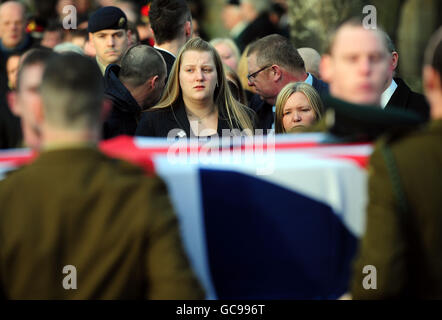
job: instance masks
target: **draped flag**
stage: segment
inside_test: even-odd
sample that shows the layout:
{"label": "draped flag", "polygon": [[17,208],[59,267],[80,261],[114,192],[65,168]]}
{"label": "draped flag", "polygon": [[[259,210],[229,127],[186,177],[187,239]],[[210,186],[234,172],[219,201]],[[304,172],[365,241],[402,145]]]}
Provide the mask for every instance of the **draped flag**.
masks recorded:
{"label": "draped flag", "polygon": [[[351,273],[351,263],[357,249],[358,238],[363,234],[366,202],[366,168],[372,148],[371,144],[358,144],[330,143],[332,137],[322,134],[299,134],[253,138],[249,141],[243,139],[233,142],[215,144],[212,140],[205,143],[189,140],[171,141],[156,138],[120,137],[100,143],[100,149],[111,157],[123,158],[144,167],[147,173],[156,173],[165,180],[179,220],[184,245],[196,274],[205,288],[209,299],[335,299],[347,291]],[[35,154],[25,149],[0,151],[0,178],[9,170],[32,161]]]}

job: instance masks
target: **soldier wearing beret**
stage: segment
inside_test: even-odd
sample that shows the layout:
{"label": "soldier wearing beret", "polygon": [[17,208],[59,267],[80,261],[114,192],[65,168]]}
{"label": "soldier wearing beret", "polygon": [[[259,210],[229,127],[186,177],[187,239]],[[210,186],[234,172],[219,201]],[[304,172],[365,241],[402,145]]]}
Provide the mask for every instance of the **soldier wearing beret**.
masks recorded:
{"label": "soldier wearing beret", "polygon": [[106,67],[110,64],[118,64],[129,45],[130,33],[127,24],[127,17],[121,9],[111,6],[99,8],[89,19],[88,24],[89,39],[96,51],[96,61],[103,75],[104,75]]}
{"label": "soldier wearing beret", "polygon": [[[402,135],[385,135],[377,144],[370,160],[369,177],[369,202],[367,210],[366,229],[355,264],[351,291],[354,299],[390,299],[403,298],[426,299],[442,299],[442,217],[441,213],[442,203],[442,150],[441,146],[442,138],[442,28],[439,29],[431,40],[426,51],[423,75],[423,82],[425,93],[430,105],[431,119],[430,123],[421,129]],[[371,266],[369,272],[363,273],[364,266]]]}

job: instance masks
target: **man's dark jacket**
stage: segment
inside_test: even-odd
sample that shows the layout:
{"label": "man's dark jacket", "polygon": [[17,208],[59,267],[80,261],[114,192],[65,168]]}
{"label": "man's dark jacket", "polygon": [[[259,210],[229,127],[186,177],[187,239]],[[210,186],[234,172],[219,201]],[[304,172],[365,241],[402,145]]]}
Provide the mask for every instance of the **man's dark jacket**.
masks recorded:
{"label": "man's dark jacket", "polygon": [[290,132],[294,133],[299,132],[328,132],[339,138],[339,140],[350,142],[374,141],[382,135],[387,133],[396,135],[416,129],[426,122],[418,115],[412,112],[408,112],[399,108],[382,109],[379,105],[360,105],[347,102],[328,95],[325,99],[325,103],[328,107],[322,119],[310,127],[299,129],[294,127]]}
{"label": "man's dark jacket", "polygon": [[173,55],[163,50],[157,49],[156,49],[162,56],[164,59],[166,64],[167,70],[166,83],[167,81],[173,65],[176,59]]}
{"label": "man's dark jacket", "polygon": [[126,87],[121,82],[118,77],[120,69],[119,65],[111,64],[106,69],[104,80],[105,80],[105,94],[112,102],[112,109],[110,114],[103,125],[103,139],[108,139],[120,135],[127,135],[134,136],[141,113],[141,108]]}
{"label": "man's dark jacket", "polygon": [[[274,117],[272,108],[273,106],[266,102],[261,99],[259,95],[255,94],[252,98],[249,103],[249,107],[256,112],[257,116],[257,124],[256,129],[271,129],[274,121]],[[328,84],[316,78],[312,75],[313,80],[312,85],[316,90],[319,94],[324,104],[325,109],[326,105],[324,102],[325,97],[328,95],[329,91]]]}
{"label": "man's dark jacket", "polygon": [[420,115],[423,119],[428,120],[430,113],[430,108],[426,99],[423,95],[412,91],[407,85],[401,78],[393,78],[397,85],[397,87],[392,96],[388,102],[385,108],[387,109],[394,108],[399,108],[405,110],[414,112]]}

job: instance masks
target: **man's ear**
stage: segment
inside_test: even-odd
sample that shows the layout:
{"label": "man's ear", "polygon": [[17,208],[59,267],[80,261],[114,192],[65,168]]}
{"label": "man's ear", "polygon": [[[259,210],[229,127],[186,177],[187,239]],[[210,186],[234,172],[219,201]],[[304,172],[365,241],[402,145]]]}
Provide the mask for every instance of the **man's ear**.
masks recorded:
{"label": "man's ear", "polygon": [[36,124],[41,128],[44,121],[44,110],[43,105],[41,97],[39,100],[38,98],[38,103],[34,103],[33,106],[33,110],[35,118]]}
{"label": "man's ear", "polygon": [[20,110],[19,106],[17,102],[17,95],[16,91],[12,91],[7,94],[7,99],[8,105],[12,113],[13,114],[18,117],[20,117]]}
{"label": "man's ear", "polygon": [[326,54],[324,54],[321,59],[319,67],[322,80],[328,83],[332,80],[333,74],[333,67],[331,59],[332,59],[330,55]]}
{"label": "man's ear", "polygon": [[271,68],[271,72],[273,72],[273,80],[276,82],[280,80],[278,79],[281,79],[283,73],[281,68],[277,65],[272,65]]}
{"label": "man's ear", "polygon": [[427,65],[423,67],[423,88],[427,96],[436,90],[442,90],[442,86],[440,78],[438,73],[431,66]]}
{"label": "man's ear", "polygon": [[89,32],[89,43],[92,48],[95,49],[93,38],[93,34]]}
{"label": "man's ear", "polygon": [[397,67],[398,63],[399,56],[398,58],[398,53],[395,51],[392,52],[391,68],[393,72]]}
{"label": "man's ear", "polygon": [[192,37],[192,31],[193,33],[192,25],[191,21],[186,21],[184,26],[185,34],[186,38],[189,39]]}
{"label": "man's ear", "polygon": [[128,48],[135,44],[134,42],[133,44],[132,37],[132,31],[128,29],[126,32],[126,34],[128,41]]}
{"label": "man's ear", "polygon": [[148,78],[149,85],[149,89],[154,89],[158,86],[159,86],[160,79],[158,75],[156,75],[154,76],[149,79]]}
{"label": "man's ear", "polygon": [[112,101],[106,98],[103,101],[100,116],[101,121],[104,122],[108,117],[112,108]]}

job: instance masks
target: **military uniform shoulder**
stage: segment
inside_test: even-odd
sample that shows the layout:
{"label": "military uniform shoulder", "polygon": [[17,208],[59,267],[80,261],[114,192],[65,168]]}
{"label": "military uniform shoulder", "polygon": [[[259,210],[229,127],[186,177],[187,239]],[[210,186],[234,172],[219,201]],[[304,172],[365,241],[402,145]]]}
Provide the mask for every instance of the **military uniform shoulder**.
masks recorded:
{"label": "military uniform shoulder", "polygon": [[377,149],[387,146],[392,149],[394,153],[399,155],[406,154],[411,154],[418,155],[419,151],[428,148],[433,148],[433,144],[438,144],[442,136],[442,123],[440,120],[439,123],[433,122],[424,126],[420,126],[413,130],[399,130],[391,132],[388,134],[383,136],[377,141],[376,146]]}
{"label": "military uniform shoulder", "polygon": [[110,163],[111,163],[115,170],[122,174],[136,174],[134,175],[144,174],[144,172],[142,168],[125,160],[116,158],[114,158],[108,157]]}
{"label": "military uniform shoulder", "polygon": [[0,181],[2,181],[20,176],[23,172],[26,173],[28,166],[29,165],[22,165],[24,166],[19,166],[6,171],[2,174],[0,174]]}
{"label": "military uniform shoulder", "polygon": [[387,144],[392,146],[399,145],[405,142],[408,144],[411,143],[420,143],[424,141],[430,141],[436,138],[440,138],[442,134],[442,121],[437,122],[432,122],[428,124],[419,126],[412,130],[407,129],[405,130],[397,130],[389,132],[387,135],[383,136],[380,140]]}
{"label": "military uniform shoulder", "polygon": [[27,176],[26,171],[26,166],[21,166],[5,172],[2,174],[0,174],[0,195],[3,196],[7,197],[8,192],[6,191],[10,190],[11,191],[15,189],[16,191],[16,185],[20,185],[21,183],[20,184],[21,177],[25,177]]}
{"label": "military uniform shoulder", "polygon": [[109,158],[111,176],[114,182],[113,184],[113,188],[128,188],[131,186],[137,186],[137,192],[133,188],[131,192],[134,194],[138,193],[142,193],[149,189],[149,192],[168,190],[164,187],[164,183],[158,175],[148,172],[140,166],[131,163],[125,160],[118,159],[114,158]]}

